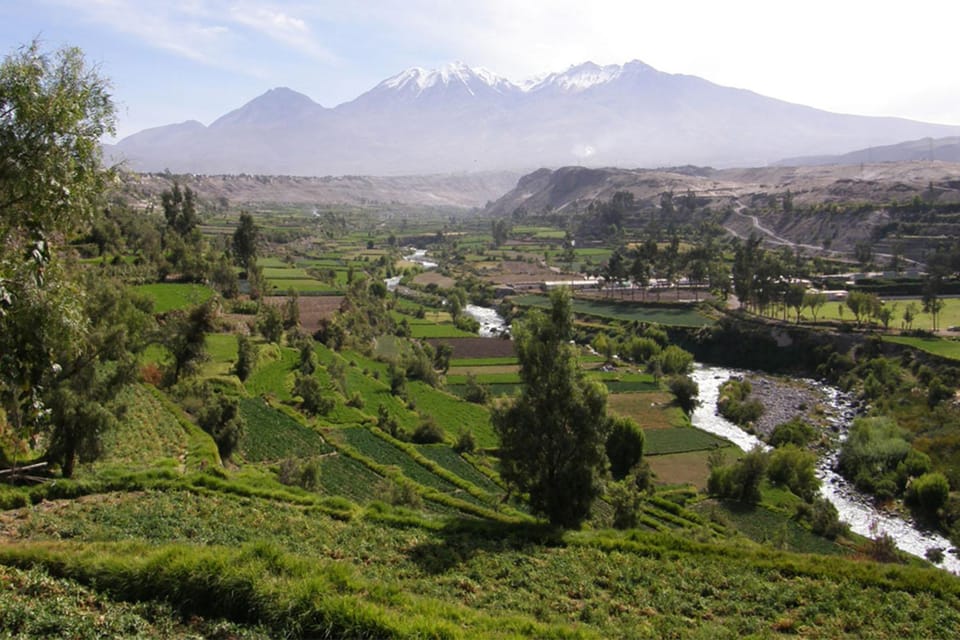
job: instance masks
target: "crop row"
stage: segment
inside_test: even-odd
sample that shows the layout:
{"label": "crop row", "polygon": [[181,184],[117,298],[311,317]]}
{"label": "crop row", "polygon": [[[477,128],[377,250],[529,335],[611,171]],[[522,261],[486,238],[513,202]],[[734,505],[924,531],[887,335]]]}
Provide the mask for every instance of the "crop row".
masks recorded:
{"label": "crop row", "polygon": [[292,456],[305,457],[326,453],[332,450],[319,433],[305,426],[289,415],[269,405],[260,398],[244,398],[240,400],[240,412],[246,423],[246,431],[240,445],[241,450],[248,461],[276,460]]}
{"label": "crop row", "polygon": [[712,449],[728,445],[727,441],[708,433],[692,427],[676,427],[674,428],[654,429],[645,431],[645,452],[649,455],[655,455]]}

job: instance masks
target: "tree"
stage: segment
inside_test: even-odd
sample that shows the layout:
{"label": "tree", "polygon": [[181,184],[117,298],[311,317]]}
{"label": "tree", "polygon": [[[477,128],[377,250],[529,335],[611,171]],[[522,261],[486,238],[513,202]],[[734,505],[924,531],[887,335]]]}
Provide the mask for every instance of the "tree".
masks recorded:
{"label": "tree", "polygon": [[610,463],[611,474],[615,480],[620,480],[626,477],[632,468],[641,461],[645,442],[644,432],[632,419],[625,417],[617,417],[611,420],[611,431],[606,441],[605,446],[607,457]]}
{"label": "tree", "polygon": [[491,421],[500,439],[501,475],[511,486],[528,493],[533,510],[548,517],[552,524],[570,527],[579,525],[588,515],[593,500],[599,495],[606,459],[604,448],[611,424],[606,414],[606,393],[602,383],[586,378],[578,365],[576,352],[570,341],[573,331],[570,293],[563,288],[551,292],[551,307],[547,315],[538,310],[531,311],[525,321],[517,323],[514,333],[523,388],[519,398],[502,400],[494,408]]}
{"label": "tree", "polygon": [[284,328],[283,315],[280,309],[279,305],[267,304],[263,304],[258,315],[256,323],[256,328],[267,341],[279,344],[282,337]]}
{"label": "tree", "polygon": [[801,312],[804,307],[804,303],[806,299],[806,288],[801,284],[792,284],[787,288],[784,299],[786,307],[794,309],[796,316],[796,323],[800,324]]}
{"label": "tree", "polygon": [[827,299],[826,294],[819,292],[808,292],[804,294],[803,301],[803,307],[810,309],[814,324],[817,320],[817,317],[821,309],[826,303]]}
{"label": "tree", "polygon": [[[43,404],[43,391],[51,391],[72,359],[82,356],[76,338],[87,320],[80,297],[64,272],[58,268],[55,242],[90,225],[98,209],[98,198],[114,173],[101,165],[100,138],[114,132],[114,108],[109,95],[108,83],[86,64],[80,49],[64,48],[51,55],[41,52],[36,41],[5,58],[0,67],[0,404],[18,437],[26,438],[44,425],[47,413]],[[57,343],[68,347],[58,353]]]}
{"label": "tree", "polygon": [[935,333],[939,327],[939,315],[945,304],[943,300],[940,296],[941,280],[939,276],[935,275],[928,276],[924,285],[922,300],[923,307],[923,311],[930,314],[932,319],[932,329]]}
{"label": "tree", "polygon": [[240,413],[238,399],[216,394],[215,398],[210,398],[204,403],[203,408],[198,418],[198,424],[213,437],[222,460],[229,458],[238,446],[245,432],[245,421]]}
{"label": "tree", "polygon": [[232,246],[234,257],[238,265],[246,272],[256,260],[260,238],[259,229],[250,213],[242,212],[240,215],[239,224],[232,237]]}
{"label": "tree", "polygon": [[206,357],[205,338],[213,328],[218,305],[214,298],[206,303],[196,306],[188,312],[179,311],[171,312],[167,318],[162,337],[162,343],[169,351],[173,359],[168,375],[168,384],[174,384],[179,381],[182,375],[193,372]]}
{"label": "tree", "polygon": [[678,405],[688,416],[692,413],[698,404],[697,396],[699,395],[699,388],[697,383],[690,377],[686,375],[677,375],[670,378],[669,385],[670,390],[674,395]]}
{"label": "tree", "polygon": [[196,199],[193,191],[188,187],[184,190],[180,189],[179,183],[175,181],[172,189],[164,191],[161,195],[161,203],[168,227],[177,233],[180,237],[185,237],[195,230],[200,221],[196,209]]}
{"label": "tree", "polygon": [[245,381],[255,367],[257,360],[257,350],[256,346],[248,336],[241,334],[238,338],[238,358],[234,370],[236,374],[241,381]]}

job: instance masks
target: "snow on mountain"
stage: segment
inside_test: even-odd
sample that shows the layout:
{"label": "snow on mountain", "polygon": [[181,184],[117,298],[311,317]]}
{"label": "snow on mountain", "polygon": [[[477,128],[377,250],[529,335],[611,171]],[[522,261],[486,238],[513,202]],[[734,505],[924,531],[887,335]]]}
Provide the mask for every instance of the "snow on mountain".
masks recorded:
{"label": "snow on mountain", "polygon": [[520,85],[487,70],[456,62],[431,70],[415,67],[386,79],[352,101],[327,109],[291,89],[273,89],[206,126],[193,122],[139,133],[120,141],[111,152],[128,159],[132,168],[145,171],[171,170],[198,173],[279,173],[295,175],[356,174],[388,175],[508,169],[585,163],[594,166],[659,166],[691,164],[719,166],[759,166],[784,157],[832,154],[912,139],[960,135],[960,128],[889,118],[872,118],[831,113],[715,84],[694,76],[664,73],[636,60],[622,65],[599,65],[589,61]]}

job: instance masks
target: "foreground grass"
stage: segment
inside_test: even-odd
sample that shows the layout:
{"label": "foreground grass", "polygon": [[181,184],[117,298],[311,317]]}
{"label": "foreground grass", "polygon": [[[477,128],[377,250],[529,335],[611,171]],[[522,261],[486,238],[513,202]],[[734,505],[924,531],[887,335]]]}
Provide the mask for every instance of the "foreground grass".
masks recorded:
{"label": "foreground grass", "polygon": [[103,597],[172,603],[183,616],[196,615],[263,627],[272,637],[478,637],[733,638],[791,633],[822,638],[935,638],[960,625],[960,581],[936,570],[779,552],[746,543],[696,542],[679,534],[553,531],[536,526],[433,521],[382,519],[375,508],[362,517],[340,521],[306,508],[254,498],[214,494],[149,492],[20,511],[17,528],[6,528],[18,544],[0,546],[0,563],[23,568],[41,567],[52,575],[94,586]]}

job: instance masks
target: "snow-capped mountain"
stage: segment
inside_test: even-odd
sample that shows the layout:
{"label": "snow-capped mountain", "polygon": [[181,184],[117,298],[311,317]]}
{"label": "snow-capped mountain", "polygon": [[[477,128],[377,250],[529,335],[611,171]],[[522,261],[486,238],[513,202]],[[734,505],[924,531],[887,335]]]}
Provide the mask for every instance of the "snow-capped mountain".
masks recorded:
{"label": "snow-capped mountain", "polygon": [[350,102],[329,109],[290,89],[275,88],[206,126],[193,122],[152,129],[130,136],[108,150],[108,157],[125,158],[133,170],[202,173],[264,173],[301,175],[372,174],[387,175],[511,169],[578,164],[641,167],[693,164],[721,167],[762,165],[786,157],[833,154],[913,139],[960,135],[960,128],[905,120],[836,114],[768,98],[746,90],[723,87],[694,76],[663,73],[638,60],[621,65],[599,65],[588,62],[520,84],[484,69],[455,62],[433,70],[412,68],[386,79]]}

